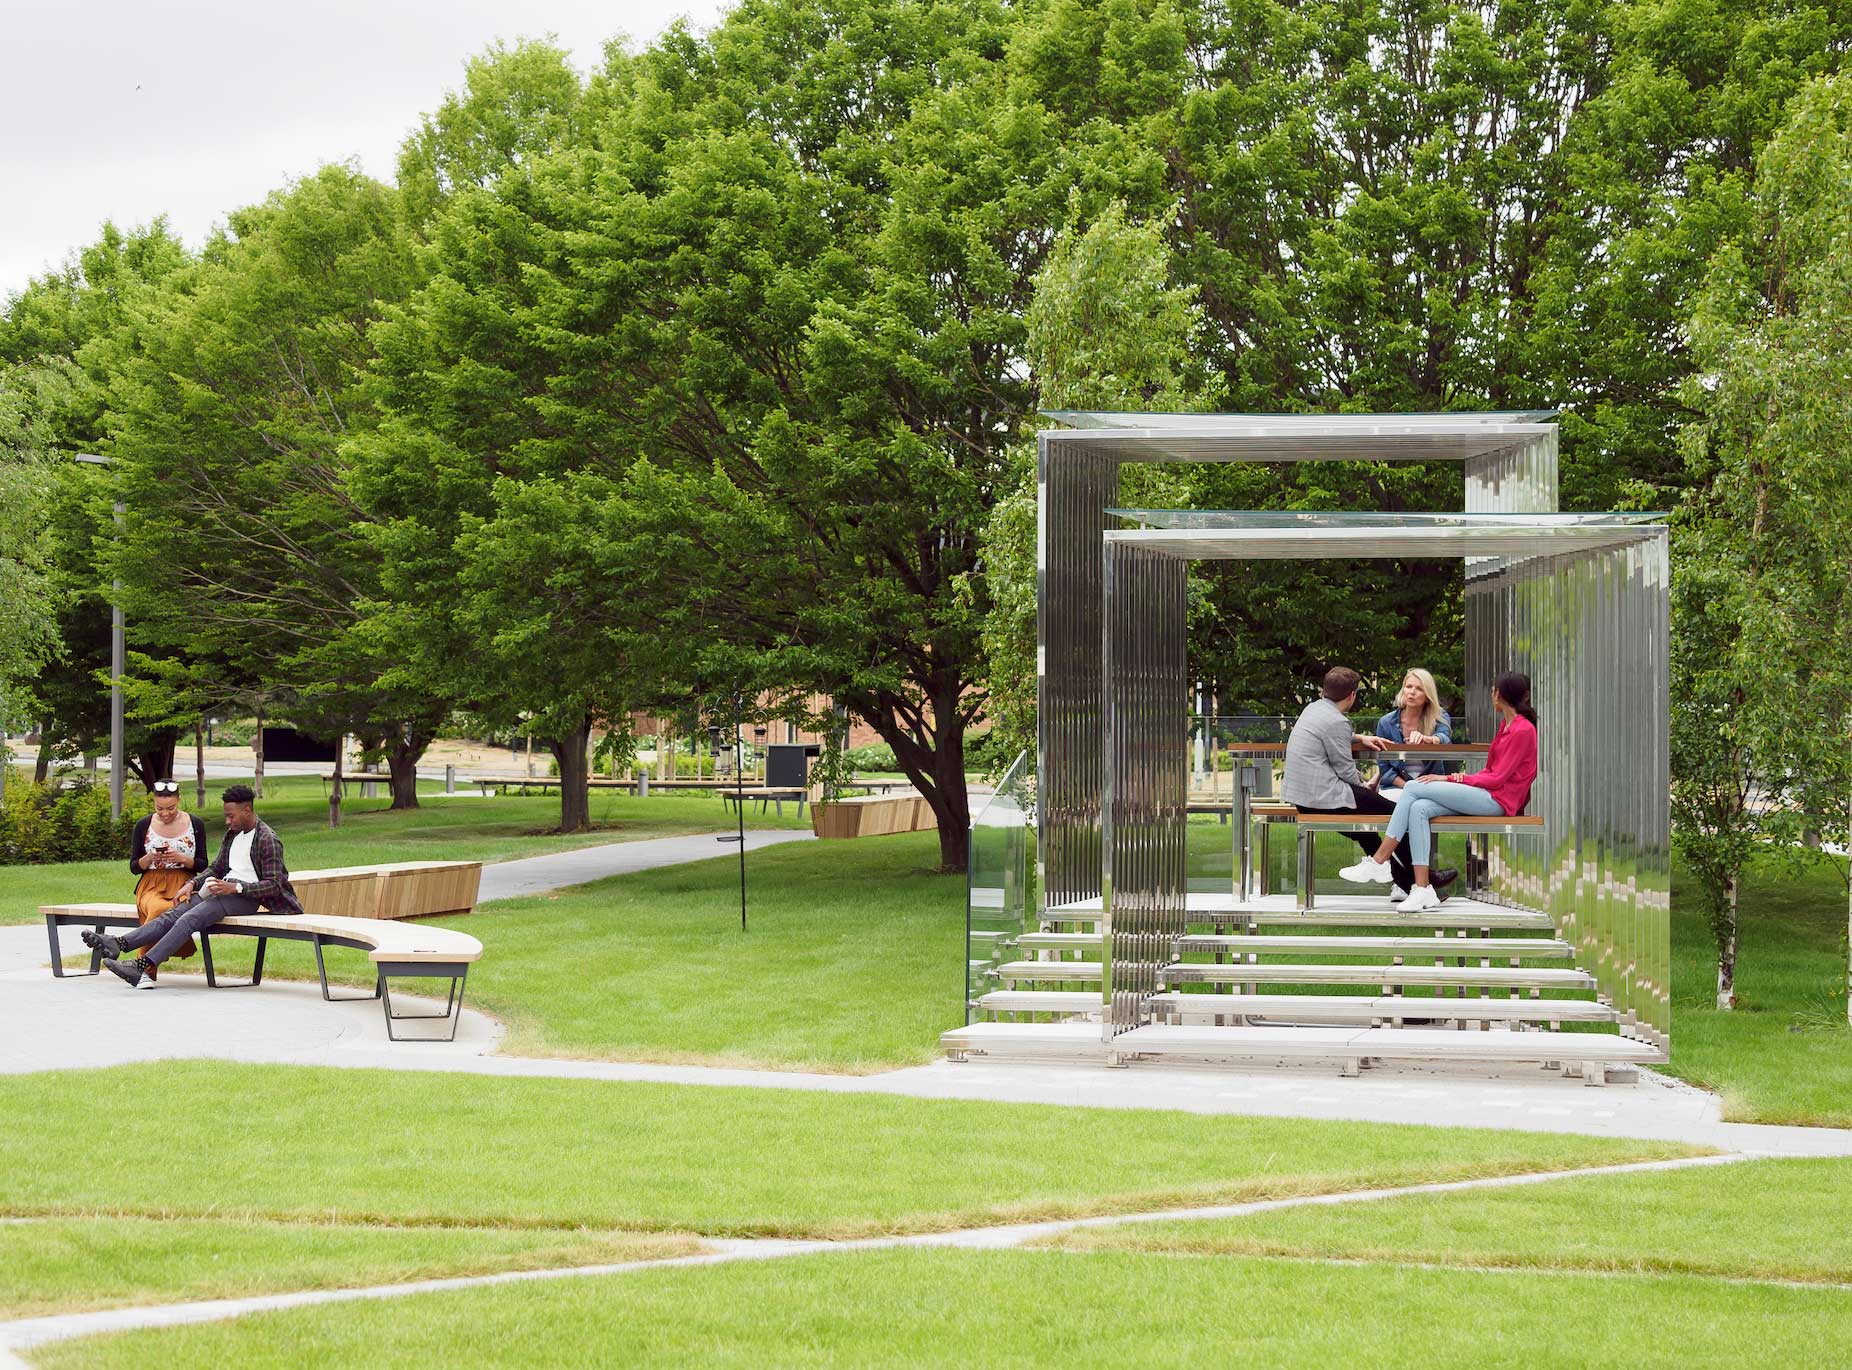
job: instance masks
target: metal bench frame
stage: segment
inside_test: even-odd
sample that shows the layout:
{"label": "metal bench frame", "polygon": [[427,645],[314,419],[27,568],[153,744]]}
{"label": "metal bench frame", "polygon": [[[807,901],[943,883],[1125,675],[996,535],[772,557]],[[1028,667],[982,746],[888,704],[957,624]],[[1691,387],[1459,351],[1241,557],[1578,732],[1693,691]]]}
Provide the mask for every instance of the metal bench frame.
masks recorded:
{"label": "metal bench frame", "polygon": [[[321,995],[326,1002],[381,999],[389,1041],[454,1041],[460,1019],[470,962],[464,961],[377,961],[375,990],[372,994],[335,996],[331,993],[325,967],[323,946],[336,946],[371,952],[374,948],[364,941],[314,932],[271,928],[248,928],[220,923],[198,934],[208,988],[254,988],[261,985],[267,944],[272,939],[310,942],[314,945]],[[140,923],[134,914],[46,914],[45,918],[53,975],[58,978],[76,978],[100,973],[102,950],[92,948],[90,969],[72,974],[63,968],[60,933],[62,926],[90,927],[100,935],[107,927],[134,928]],[[439,1014],[394,1012],[390,996],[389,978],[449,979],[450,983],[445,1009]],[[249,980],[223,983],[218,978],[211,949],[212,936],[249,936],[257,939],[252,972]],[[392,1029],[395,1021],[446,1020],[449,1028],[443,1037],[402,1037]]]}

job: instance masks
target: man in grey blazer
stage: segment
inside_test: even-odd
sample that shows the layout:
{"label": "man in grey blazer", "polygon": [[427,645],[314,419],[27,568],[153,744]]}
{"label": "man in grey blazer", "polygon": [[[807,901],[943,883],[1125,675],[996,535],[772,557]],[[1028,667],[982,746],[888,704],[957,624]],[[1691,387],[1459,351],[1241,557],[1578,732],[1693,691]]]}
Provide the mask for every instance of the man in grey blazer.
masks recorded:
{"label": "man in grey blazer", "polygon": [[[1356,704],[1360,675],[1347,667],[1334,667],[1323,678],[1320,697],[1305,707],[1290,733],[1286,749],[1281,798],[1303,813],[1393,813],[1396,804],[1373,788],[1364,784],[1353,757],[1353,744],[1378,751],[1388,744],[1379,736],[1354,733],[1347,717]],[[1403,898],[1413,885],[1413,870],[1401,847],[1391,858],[1392,897]],[[1346,834],[1373,858],[1382,841],[1381,832],[1358,830]],[[1437,888],[1457,877],[1457,872],[1435,872],[1433,882]]]}

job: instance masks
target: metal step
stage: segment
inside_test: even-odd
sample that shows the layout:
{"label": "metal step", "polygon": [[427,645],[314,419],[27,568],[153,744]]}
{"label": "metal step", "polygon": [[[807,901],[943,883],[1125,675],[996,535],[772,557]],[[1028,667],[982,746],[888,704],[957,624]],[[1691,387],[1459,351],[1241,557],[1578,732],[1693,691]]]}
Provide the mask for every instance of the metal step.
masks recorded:
{"label": "metal step", "polygon": [[1403,985],[1573,989],[1594,990],[1595,978],[1578,969],[1404,965],[1327,963],[1323,964],[1239,964],[1173,963],[1165,967],[1162,978],[1168,983],[1275,983]]}
{"label": "metal step", "polygon": [[1010,962],[997,967],[995,974],[1002,981],[1072,981],[1076,982],[1099,981],[1102,977],[1102,962],[1039,960]]}
{"label": "metal step", "polygon": [[992,991],[981,996],[974,1002],[978,1008],[992,1012],[1023,1013],[1101,1013],[1103,996],[1097,991],[1026,990],[1022,991]]}
{"label": "metal step", "polygon": [[[1188,934],[1180,939],[1180,951],[1261,953],[1421,955],[1517,957],[1545,959],[1572,958],[1574,949],[1561,940],[1530,938],[1488,938],[1429,936],[1353,936],[1315,933],[1299,934]],[[1103,946],[1101,933],[1023,933],[1015,943],[1021,951],[1097,951]]]}
{"label": "metal step", "polygon": [[1323,1059],[1340,1061],[1351,1074],[1369,1059],[1456,1060],[1498,1062],[1553,1062],[1597,1068],[1582,1072],[1590,1083],[1600,1083],[1604,1065],[1663,1062],[1664,1052],[1649,1043],[1616,1034],[1497,1030],[1464,1032],[1450,1029],[1283,1026],[1222,1027],[1155,1025],[1129,1030],[1104,1043],[1097,1022],[1019,1023],[983,1022],[944,1032],[940,1042],[951,1053],[1054,1055],[1097,1060],[1108,1051],[1119,1056],[1175,1056],[1200,1058]]}
{"label": "metal step", "polygon": [[[1414,914],[1400,914],[1385,894],[1321,896],[1312,912],[1299,910],[1293,894],[1277,894],[1245,900],[1231,894],[1194,891],[1185,896],[1186,921],[1193,924],[1208,922],[1256,922],[1268,926],[1378,926],[1408,928],[1522,929],[1549,932],[1554,928],[1548,916],[1536,911],[1487,903],[1461,895],[1447,899],[1439,908]],[[1102,902],[1096,898],[1049,907],[1042,915],[1049,922],[1098,922]]]}
{"label": "metal step", "polygon": [[1295,952],[1306,954],[1352,954],[1478,956],[1562,959],[1573,957],[1573,948],[1561,940],[1530,938],[1487,938],[1430,936],[1354,936],[1310,934],[1302,935],[1282,934],[1186,935],[1180,941],[1181,950],[1201,952],[1231,951],[1252,953]]}
{"label": "metal step", "polygon": [[1618,1011],[1593,1000],[1383,995],[1326,995],[1199,993],[1177,991],[1153,995],[1149,1001],[1155,1014],[1179,1014],[1190,1017],[1258,1016],[1271,1018],[1364,1021],[1398,1018],[1497,1021],[1619,1023]]}

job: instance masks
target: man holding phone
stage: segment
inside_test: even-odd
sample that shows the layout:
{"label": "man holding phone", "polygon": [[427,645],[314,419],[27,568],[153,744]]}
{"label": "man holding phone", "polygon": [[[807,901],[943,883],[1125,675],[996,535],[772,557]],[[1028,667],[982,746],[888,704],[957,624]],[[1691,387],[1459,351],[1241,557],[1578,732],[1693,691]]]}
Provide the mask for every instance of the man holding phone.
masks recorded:
{"label": "man holding phone", "polygon": [[[183,885],[171,910],[120,937],[86,932],[83,936],[86,945],[104,950],[103,965],[134,988],[154,988],[154,973],[160,964],[224,917],[254,914],[261,904],[275,914],[300,914],[302,910],[289,879],[280,837],[254,814],[254,792],[246,785],[232,785],[222,793],[226,837],[217,858],[205,872]],[[125,963],[123,952],[146,947],[148,952]]]}

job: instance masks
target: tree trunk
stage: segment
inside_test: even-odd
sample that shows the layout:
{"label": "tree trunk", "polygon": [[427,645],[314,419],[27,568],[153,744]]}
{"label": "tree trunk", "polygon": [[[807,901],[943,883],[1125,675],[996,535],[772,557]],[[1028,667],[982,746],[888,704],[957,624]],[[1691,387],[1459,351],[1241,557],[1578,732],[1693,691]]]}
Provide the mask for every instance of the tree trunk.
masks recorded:
{"label": "tree trunk", "polygon": [[1732,877],[1727,889],[1727,921],[1724,935],[1719,938],[1716,1008],[1720,1010],[1731,1010],[1735,1008],[1734,978],[1737,950],[1738,881]]}
{"label": "tree trunk", "polygon": [[145,788],[150,788],[155,780],[173,778],[179,737],[179,730],[162,728],[155,733],[153,746],[137,753],[129,765]]}
{"label": "tree trunk", "polygon": [[206,803],[206,778],[204,754],[204,717],[196,721],[194,732],[196,783],[196,798],[198,810],[204,812]]}
{"label": "tree trunk", "polygon": [[561,802],[561,818],[560,829],[562,833],[581,832],[590,829],[587,751],[591,722],[588,714],[562,737],[548,740],[548,745],[554,756],[559,770]]}
{"label": "tree trunk", "polygon": [[391,810],[406,810],[419,808],[416,788],[418,763],[428,746],[428,742],[414,735],[410,741],[395,740],[387,751],[386,758],[390,774]]}
{"label": "tree trunk", "polygon": [[52,751],[52,744],[47,730],[41,725],[40,742],[35,764],[34,779],[36,784],[43,785],[48,782]]}
{"label": "tree trunk", "polygon": [[343,794],[344,772],[345,738],[339,738],[337,742],[332,781],[330,789],[328,826],[332,829],[337,828],[341,825],[341,806]]}
{"label": "tree trunk", "polygon": [[964,774],[964,736],[958,721],[959,692],[955,687],[934,700],[935,722],[930,751],[912,731],[903,726],[893,709],[881,709],[873,713],[857,710],[892,749],[900,766],[933,811],[938,829],[942,873],[962,873],[968,869],[970,814]]}
{"label": "tree trunk", "polygon": [[254,752],[255,772],[253,791],[255,798],[261,800],[263,796],[264,764],[263,725],[263,712],[261,704],[256,711],[255,726],[252,743]]}

